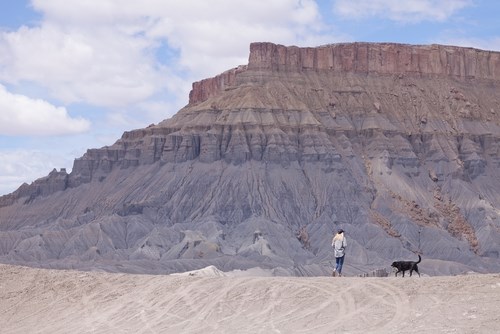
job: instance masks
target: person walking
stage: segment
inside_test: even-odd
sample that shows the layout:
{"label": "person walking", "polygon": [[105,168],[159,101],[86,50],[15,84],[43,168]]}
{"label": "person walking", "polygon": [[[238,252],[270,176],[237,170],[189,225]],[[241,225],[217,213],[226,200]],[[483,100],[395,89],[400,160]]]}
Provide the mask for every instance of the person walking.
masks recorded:
{"label": "person walking", "polygon": [[332,242],[332,246],[334,250],[334,254],[336,261],[336,266],[334,269],[332,276],[334,277],[338,274],[339,277],[342,276],[342,269],[344,261],[345,255],[345,251],[347,244],[343,229],[339,229],[336,235],[333,237]]}

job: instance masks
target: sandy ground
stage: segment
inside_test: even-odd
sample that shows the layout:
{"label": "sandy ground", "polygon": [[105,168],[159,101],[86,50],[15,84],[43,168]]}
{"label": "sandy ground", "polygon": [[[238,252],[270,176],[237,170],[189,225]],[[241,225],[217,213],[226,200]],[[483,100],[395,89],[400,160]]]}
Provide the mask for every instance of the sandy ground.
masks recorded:
{"label": "sandy ground", "polygon": [[119,274],[91,272],[45,270],[5,265],[0,265],[0,333],[254,333],[500,333],[500,274],[454,276],[450,277],[361,278],[349,277],[334,278],[328,277],[305,278],[252,276],[244,273],[228,276],[211,267],[190,274],[163,276]]}

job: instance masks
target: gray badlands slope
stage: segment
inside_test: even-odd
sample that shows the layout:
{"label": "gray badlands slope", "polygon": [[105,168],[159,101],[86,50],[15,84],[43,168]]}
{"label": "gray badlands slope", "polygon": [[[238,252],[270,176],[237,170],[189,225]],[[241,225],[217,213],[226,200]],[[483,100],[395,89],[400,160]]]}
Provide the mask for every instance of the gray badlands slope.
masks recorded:
{"label": "gray badlands slope", "polygon": [[[315,48],[286,47],[269,43],[255,43],[250,46],[249,64],[193,84],[189,104],[171,118],[146,128],[127,132],[113,145],[88,151],[83,157],[76,159],[71,173],[54,170],[49,175],[0,198],[0,262],[55,268],[101,269],[120,272],[167,273],[197,269],[212,264],[224,271],[260,266],[276,275],[328,275],[331,271],[331,232],[342,226],[349,239],[346,274],[355,275],[386,267],[395,259],[417,259],[416,253],[422,254],[421,271],[430,275],[466,272],[499,272],[500,264],[500,53],[441,45],[422,46],[361,43],[329,45]],[[301,227],[308,237],[307,242],[296,237]]]}

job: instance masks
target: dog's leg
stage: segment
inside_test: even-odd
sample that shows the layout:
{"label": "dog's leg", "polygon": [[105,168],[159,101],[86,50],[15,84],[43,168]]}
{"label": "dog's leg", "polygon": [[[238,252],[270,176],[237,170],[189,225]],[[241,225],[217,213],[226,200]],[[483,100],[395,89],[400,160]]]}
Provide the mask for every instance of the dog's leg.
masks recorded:
{"label": "dog's leg", "polygon": [[417,275],[418,273],[420,277],[420,274],[418,270],[418,266],[416,264],[412,266],[411,268],[410,275],[411,278],[413,271],[417,272]]}

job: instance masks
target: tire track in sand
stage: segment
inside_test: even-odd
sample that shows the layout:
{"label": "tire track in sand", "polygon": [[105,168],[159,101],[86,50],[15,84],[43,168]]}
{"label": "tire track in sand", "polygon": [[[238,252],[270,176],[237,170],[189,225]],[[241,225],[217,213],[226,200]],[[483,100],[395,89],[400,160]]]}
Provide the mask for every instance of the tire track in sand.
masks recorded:
{"label": "tire track in sand", "polygon": [[[375,280],[363,278],[346,280],[325,280],[312,283],[308,279],[294,278],[276,280],[277,284],[269,284],[270,278],[199,278],[179,288],[176,292],[177,297],[164,304],[160,313],[169,319],[170,328],[193,332],[210,331],[228,333],[232,331],[242,333],[260,330],[264,332],[301,332],[300,328],[307,328],[307,331],[327,332],[333,328],[356,332],[392,330],[408,317],[407,311],[409,303],[407,295],[400,290],[380,279]],[[248,329],[239,328],[238,323],[252,324]],[[197,324],[212,324],[204,327]]]}

